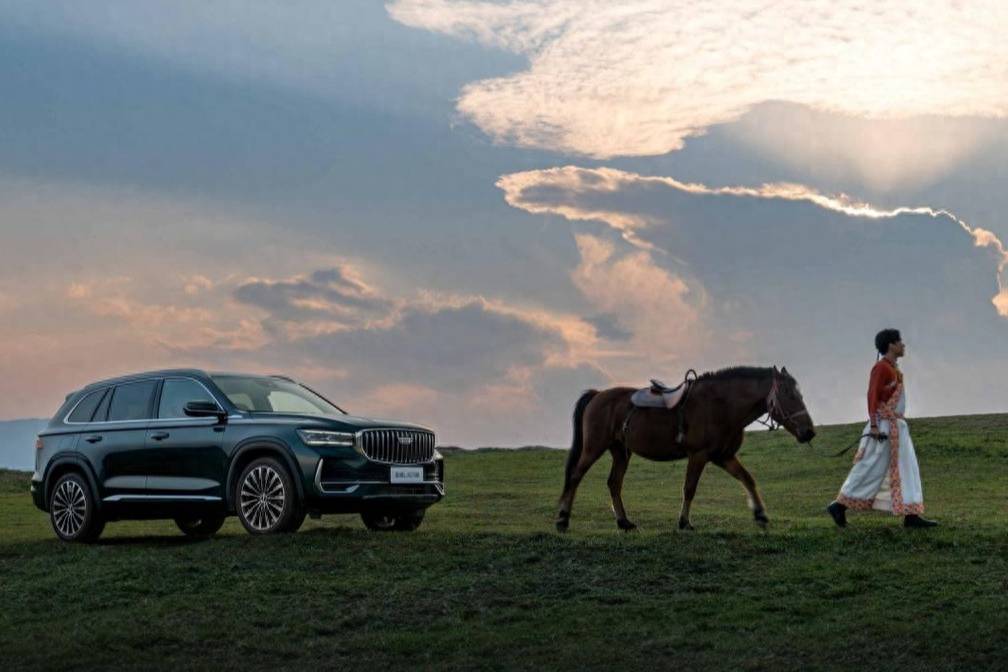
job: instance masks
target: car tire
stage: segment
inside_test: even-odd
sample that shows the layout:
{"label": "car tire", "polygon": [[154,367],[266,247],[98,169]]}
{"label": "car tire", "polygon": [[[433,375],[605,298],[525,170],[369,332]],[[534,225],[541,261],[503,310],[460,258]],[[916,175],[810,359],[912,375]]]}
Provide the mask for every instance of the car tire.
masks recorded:
{"label": "car tire", "polygon": [[284,531],[284,532],[293,533],[297,532],[303,524],[307,516],[307,510],[303,507],[298,507],[295,512]]}
{"label": "car tire", "polygon": [[370,531],[414,531],[419,527],[423,520],[425,513],[425,509],[419,509],[414,511],[404,512],[372,511],[360,513],[364,524]]}
{"label": "car tire", "polygon": [[289,531],[300,516],[303,521],[302,510],[294,483],[287,469],[276,459],[267,457],[255,460],[244,468],[235,487],[234,506],[239,519],[248,532],[255,535],[280,533]]}
{"label": "car tire", "polygon": [[175,521],[179,529],[187,536],[196,539],[204,539],[212,537],[221,528],[225,521],[225,515],[221,514],[209,514],[205,516],[197,518],[176,518]]}
{"label": "car tire", "polygon": [[97,508],[97,501],[88,483],[79,473],[68,473],[59,478],[51,490],[49,501],[49,510],[52,527],[58,538],[67,542],[81,542],[86,543],[95,541],[103,531],[105,523],[101,513]]}

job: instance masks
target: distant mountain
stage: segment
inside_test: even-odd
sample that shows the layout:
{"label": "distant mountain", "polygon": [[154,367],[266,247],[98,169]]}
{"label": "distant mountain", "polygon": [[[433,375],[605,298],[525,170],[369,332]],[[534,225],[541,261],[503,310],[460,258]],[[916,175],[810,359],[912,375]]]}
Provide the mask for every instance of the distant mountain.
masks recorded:
{"label": "distant mountain", "polygon": [[34,470],[34,447],[37,434],[48,424],[48,419],[20,419],[16,420],[0,421],[0,468],[7,468],[25,470]]}

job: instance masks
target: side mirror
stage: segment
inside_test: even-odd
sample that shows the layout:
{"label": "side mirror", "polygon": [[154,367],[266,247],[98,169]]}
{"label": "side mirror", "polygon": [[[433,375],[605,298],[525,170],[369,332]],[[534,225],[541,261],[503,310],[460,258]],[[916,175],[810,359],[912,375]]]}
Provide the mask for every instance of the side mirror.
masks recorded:
{"label": "side mirror", "polygon": [[221,423],[225,420],[227,416],[225,411],[218,406],[216,402],[210,401],[190,401],[185,404],[184,409],[185,415],[192,417],[216,417]]}

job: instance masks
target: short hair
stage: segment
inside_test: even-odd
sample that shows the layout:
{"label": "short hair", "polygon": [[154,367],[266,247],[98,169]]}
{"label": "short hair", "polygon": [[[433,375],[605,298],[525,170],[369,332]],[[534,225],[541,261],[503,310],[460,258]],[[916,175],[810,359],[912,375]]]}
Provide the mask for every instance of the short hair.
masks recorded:
{"label": "short hair", "polygon": [[875,335],[875,346],[880,355],[884,355],[887,354],[890,344],[900,341],[901,337],[899,330],[895,329],[884,329]]}

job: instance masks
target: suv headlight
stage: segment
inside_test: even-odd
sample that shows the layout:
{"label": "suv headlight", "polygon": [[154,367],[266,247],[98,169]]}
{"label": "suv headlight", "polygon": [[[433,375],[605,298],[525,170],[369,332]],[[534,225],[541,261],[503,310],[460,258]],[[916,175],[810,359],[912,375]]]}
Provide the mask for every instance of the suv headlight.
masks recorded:
{"label": "suv headlight", "polygon": [[298,429],[297,431],[302,440],[306,445],[313,446],[339,446],[352,447],[354,444],[354,434],[345,432],[323,430],[305,429]]}

